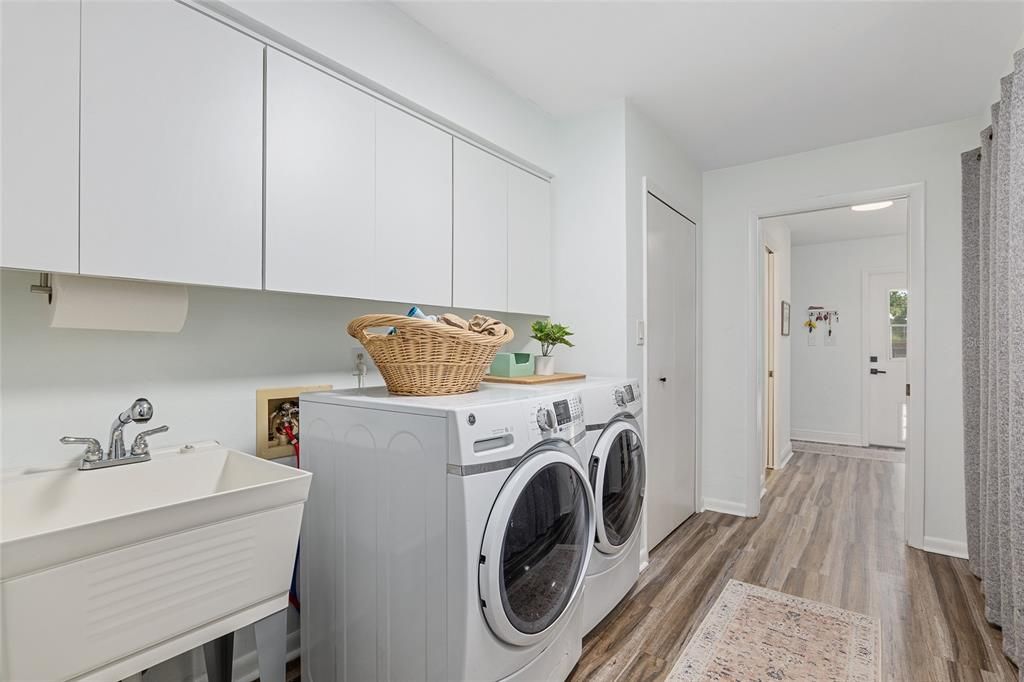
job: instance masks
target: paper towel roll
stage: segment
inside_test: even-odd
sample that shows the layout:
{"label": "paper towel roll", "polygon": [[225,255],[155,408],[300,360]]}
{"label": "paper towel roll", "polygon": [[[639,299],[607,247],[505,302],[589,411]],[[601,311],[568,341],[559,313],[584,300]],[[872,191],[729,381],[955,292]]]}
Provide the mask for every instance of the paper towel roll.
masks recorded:
{"label": "paper towel roll", "polygon": [[183,285],[128,281],[102,278],[55,274],[51,277],[52,297],[50,326],[56,328],[159,332],[180,332],[186,320],[188,309],[188,290]]}

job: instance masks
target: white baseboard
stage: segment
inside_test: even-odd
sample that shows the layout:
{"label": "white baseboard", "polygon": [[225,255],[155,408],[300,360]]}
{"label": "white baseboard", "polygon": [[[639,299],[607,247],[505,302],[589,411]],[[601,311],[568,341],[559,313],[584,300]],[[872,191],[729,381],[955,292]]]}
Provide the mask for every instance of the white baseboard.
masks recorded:
{"label": "white baseboard", "polygon": [[928,536],[923,537],[923,544],[921,549],[930,552],[964,559],[968,558],[967,546],[966,542]]}
{"label": "white baseboard", "polygon": [[747,517],[747,509],[745,504],[733,501],[710,498],[703,498],[703,509],[707,511],[711,511],[730,515]]}
{"label": "white baseboard", "polygon": [[823,431],[793,428],[790,435],[792,439],[797,440],[857,446],[862,446],[862,439],[860,433],[850,433]]}
{"label": "white baseboard", "polygon": [[781,456],[777,460],[775,468],[777,470],[781,470],[787,465],[793,454],[792,442],[787,442]]}

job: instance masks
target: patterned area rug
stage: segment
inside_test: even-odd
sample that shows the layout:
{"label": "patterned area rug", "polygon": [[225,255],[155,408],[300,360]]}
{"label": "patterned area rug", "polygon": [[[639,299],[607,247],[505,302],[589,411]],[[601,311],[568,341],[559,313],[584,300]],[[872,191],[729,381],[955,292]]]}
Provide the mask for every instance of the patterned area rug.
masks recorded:
{"label": "patterned area rug", "polygon": [[668,677],[673,682],[768,680],[831,682],[875,682],[880,679],[880,622],[876,619],[835,607],[734,580],[730,580],[678,659]]}

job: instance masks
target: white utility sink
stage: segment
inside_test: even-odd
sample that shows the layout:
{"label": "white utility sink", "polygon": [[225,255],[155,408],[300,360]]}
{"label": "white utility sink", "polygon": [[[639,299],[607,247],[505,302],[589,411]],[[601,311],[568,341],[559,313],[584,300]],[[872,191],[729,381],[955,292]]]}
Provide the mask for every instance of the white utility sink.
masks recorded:
{"label": "white utility sink", "polygon": [[0,532],[0,680],[120,679],[286,607],[303,507],[312,474],[209,443],[153,451],[151,461],[88,471],[72,469],[9,475],[2,480]]}

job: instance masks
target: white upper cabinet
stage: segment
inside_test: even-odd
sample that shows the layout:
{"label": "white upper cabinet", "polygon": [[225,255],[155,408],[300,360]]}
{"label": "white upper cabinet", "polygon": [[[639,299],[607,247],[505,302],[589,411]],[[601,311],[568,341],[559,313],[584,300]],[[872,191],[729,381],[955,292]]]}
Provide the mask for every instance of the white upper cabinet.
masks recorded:
{"label": "white upper cabinet", "polygon": [[454,307],[503,311],[508,308],[508,190],[509,164],[478,148],[456,139],[454,143],[453,290],[453,303]]}
{"label": "white upper cabinet", "polygon": [[0,133],[3,172],[0,193],[0,266],[72,273],[78,272],[78,170],[79,44],[80,2],[57,0],[50,2],[0,2],[0,82],[2,89],[2,129]]}
{"label": "white upper cabinet", "polygon": [[509,221],[508,310],[515,313],[548,314],[550,310],[552,261],[551,256],[551,204],[550,183],[515,167],[509,167]]}
{"label": "white upper cabinet", "polygon": [[268,49],[266,79],[266,147],[265,288],[271,290],[374,299],[374,99],[342,82],[273,49]]}
{"label": "white upper cabinet", "polygon": [[262,137],[263,45],[181,4],[167,0],[148,2],[84,2],[82,9],[81,136],[81,273],[86,274],[247,288],[262,287]]}
{"label": "white upper cabinet", "polygon": [[373,299],[438,306],[452,304],[452,136],[385,103],[376,102],[376,161],[375,210],[376,216]]}

